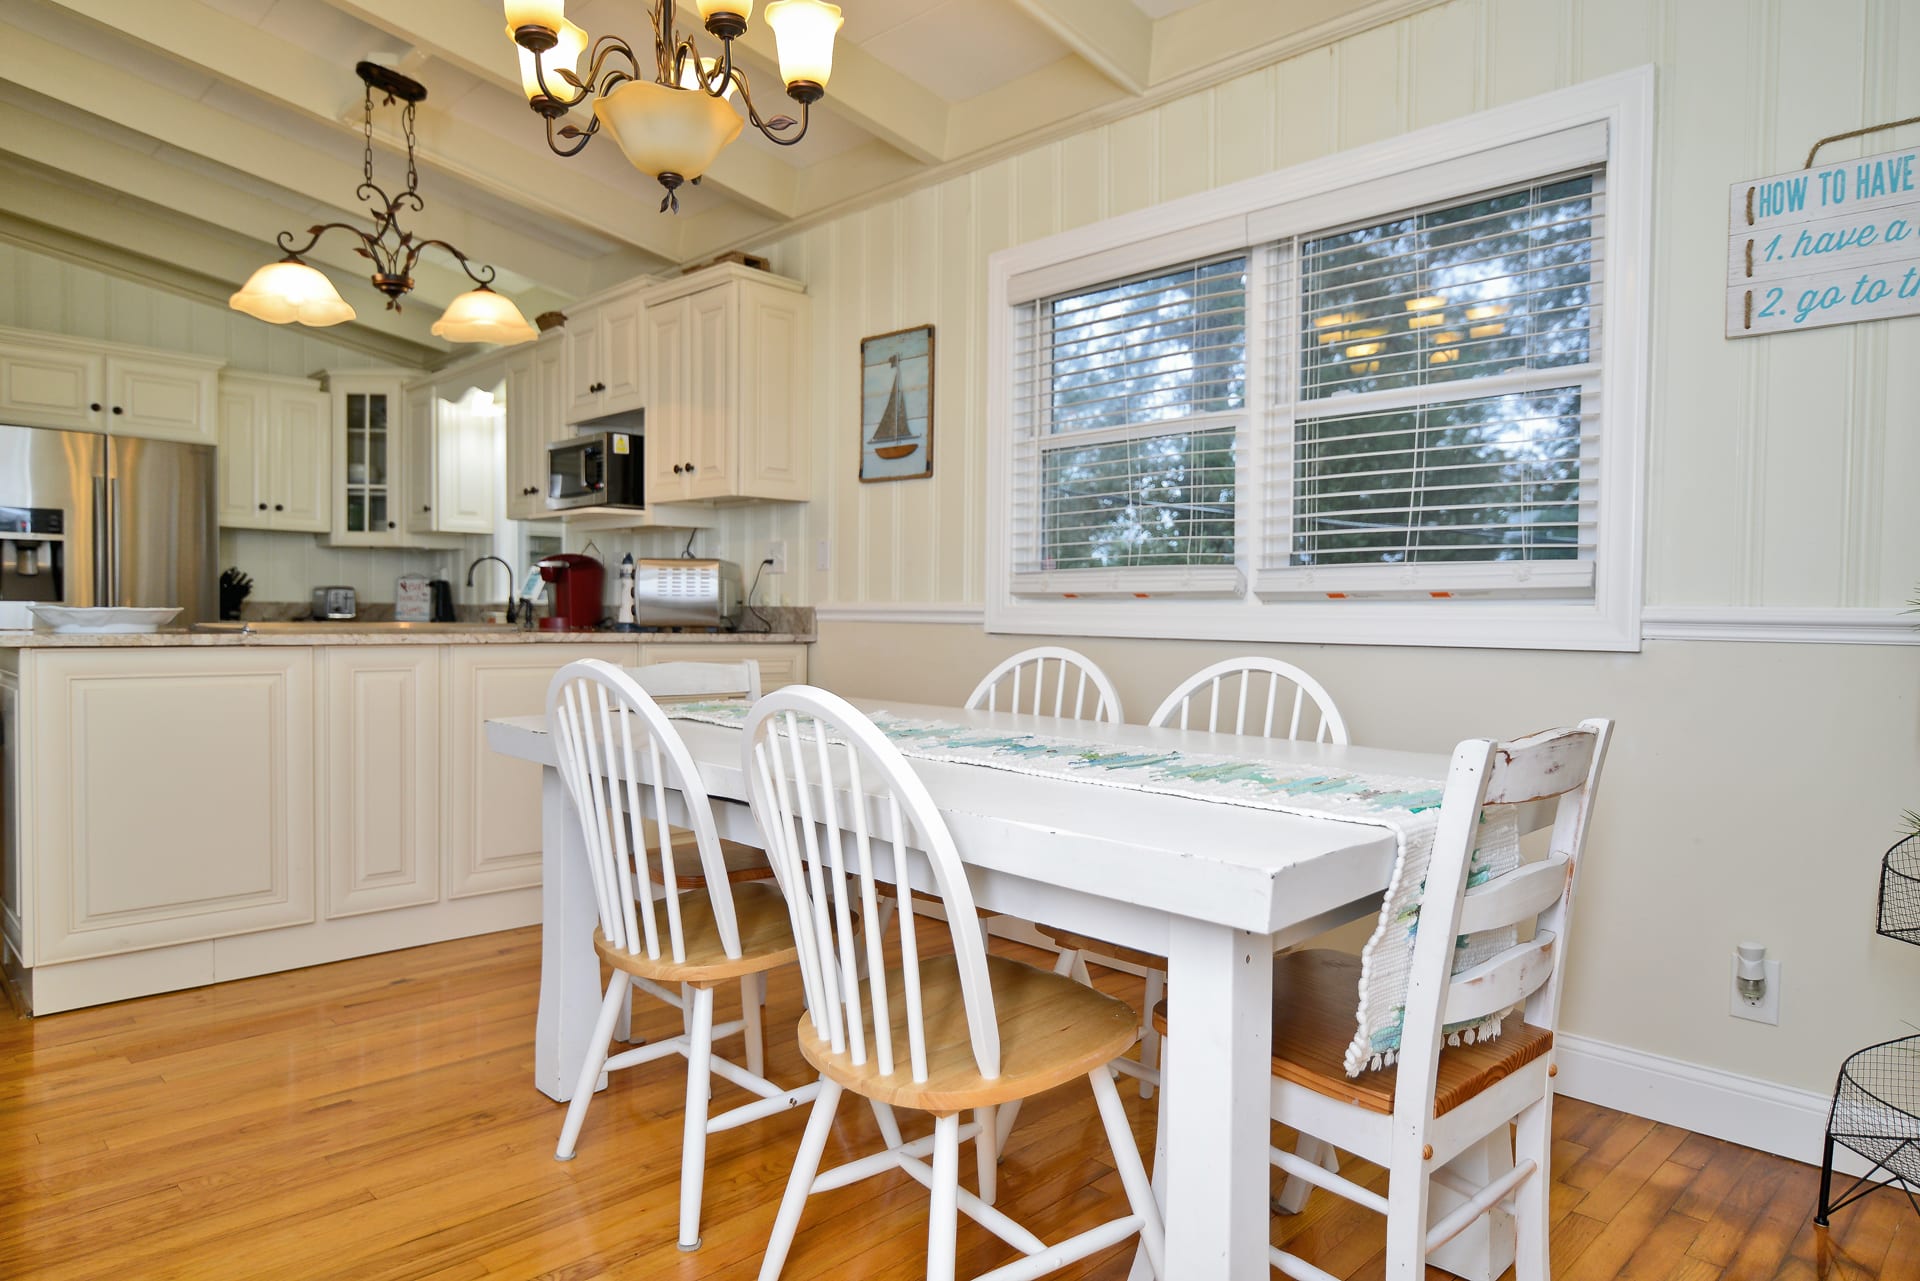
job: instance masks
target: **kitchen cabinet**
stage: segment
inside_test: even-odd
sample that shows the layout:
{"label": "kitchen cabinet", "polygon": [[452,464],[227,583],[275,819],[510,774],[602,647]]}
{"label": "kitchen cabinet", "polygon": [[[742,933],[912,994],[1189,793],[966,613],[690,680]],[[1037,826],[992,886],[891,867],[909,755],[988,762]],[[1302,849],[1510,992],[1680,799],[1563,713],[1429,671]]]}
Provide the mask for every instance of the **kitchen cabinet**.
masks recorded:
{"label": "kitchen cabinet", "polygon": [[218,457],[219,523],[223,527],[324,533],[331,528],[333,487],[331,399],[310,380],[224,373],[220,378]]}
{"label": "kitchen cabinet", "polygon": [[807,417],[811,409],[809,331],[810,305],[800,283],[729,263],[697,272],[647,292],[645,318],[648,352],[646,442],[649,503],[761,499],[802,501],[809,496]]}
{"label": "kitchen cabinet", "polygon": [[547,445],[571,433],[567,423],[566,339],[562,332],[549,332],[529,349],[521,347],[506,362],[506,410],[504,424],[507,447],[507,515],[514,520],[555,519],[561,514],[546,507],[548,472]]}
{"label": "kitchen cabinet", "polygon": [[640,294],[636,291],[616,294],[569,314],[564,341],[566,357],[566,423],[573,424],[613,414],[643,409],[647,403],[644,382],[647,367],[642,335],[644,307]]}
{"label": "kitchen cabinet", "polygon": [[219,361],[159,351],[91,342],[29,331],[0,329],[0,418],[10,423],[96,431],[212,444],[216,441]]}
{"label": "kitchen cabinet", "polygon": [[438,901],[440,894],[440,651],[434,646],[338,646],[315,651],[325,659],[321,722],[325,841],[325,916],[331,919]]}
{"label": "kitchen cabinet", "polygon": [[486,747],[484,725],[491,718],[544,714],[548,687],[555,673],[567,663],[595,657],[622,667],[638,663],[640,647],[635,643],[580,643],[446,647],[443,713],[445,831],[444,893],[450,899],[540,885],[542,771],[537,766],[492,752]]}
{"label": "kitchen cabinet", "polygon": [[136,649],[43,651],[33,655],[29,743],[37,768],[30,822],[36,865],[35,936],[30,954],[35,965],[95,958],[310,922],[314,919],[313,652],[305,648]]}
{"label": "kitchen cabinet", "polygon": [[407,491],[405,526],[414,535],[459,534],[492,534],[498,469],[495,450],[498,416],[463,397],[458,403],[442,397],[434,384],[409,388],[405,394],[406,481]]}
{"label": "kitchen cabinet", "polygon": [[329,542],[339,546],[402,546],[408,544],[410,531],[404,528],[399,508],[404,492],[399,438],[402,413],[402,381],[399,374],[354,373],[329,373],[327,381],[333,431],[335,480]]}
{"label": "kitchen cabinet", "polygon": [[642,666],[683,661],[726,663],[753,661],[759,664],[763,695],[788,684],[806,684],[808,677],[807,656],[808,646],[804,644],[702,642],[697,644],[673,643],[667,644],[642,642],[639,662]]}

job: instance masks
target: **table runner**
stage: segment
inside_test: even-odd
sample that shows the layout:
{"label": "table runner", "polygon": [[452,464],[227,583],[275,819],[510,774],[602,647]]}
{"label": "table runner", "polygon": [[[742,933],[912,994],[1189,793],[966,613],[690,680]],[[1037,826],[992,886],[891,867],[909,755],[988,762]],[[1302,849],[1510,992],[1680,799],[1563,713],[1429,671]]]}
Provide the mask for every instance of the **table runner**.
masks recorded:
{"label": "table runner", "polygon": [[[1349,1076],[1394,1063],[1399,1046],[1414,937],[1444,788],[1430,780],[1359,773],[1268,758],[1122,746],[1071,737],[1007,732],[878,711],[870,719],[908,757],[991,768],[1385,828],[1396,835],[1396,862],[1376,925],[1363,951],[1355,1033],[1343,1059]],[[1519,866],[1517,818],[1505,811],[1482,823],[1482,835],[1469,867],[1470,888]],[[724,699],[662,705],[669,718],[741,729],[750,708],[744,699]],[[1467,969],[1515,942],[1513,927],[1458,938],[1453,972]],[[1502,1014],[1446,1028],[1450,1044],[1498,1036]]]}

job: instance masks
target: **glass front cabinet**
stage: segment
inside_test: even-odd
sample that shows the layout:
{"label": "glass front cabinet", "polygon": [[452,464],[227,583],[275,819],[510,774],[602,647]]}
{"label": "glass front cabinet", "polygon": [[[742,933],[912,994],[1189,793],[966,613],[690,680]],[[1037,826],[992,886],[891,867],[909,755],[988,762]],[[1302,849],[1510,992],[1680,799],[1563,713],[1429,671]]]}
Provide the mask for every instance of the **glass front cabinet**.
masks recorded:
{"label": "glass front cabinet", "polygon": [[336,477],[330,542],[343,545],[396,546],[409,542],[399,507],[403,490],[399,472],[403,455],[400,439],[402,392],[401,376],[360,372],[328,374],[328,390],[333,402]]}

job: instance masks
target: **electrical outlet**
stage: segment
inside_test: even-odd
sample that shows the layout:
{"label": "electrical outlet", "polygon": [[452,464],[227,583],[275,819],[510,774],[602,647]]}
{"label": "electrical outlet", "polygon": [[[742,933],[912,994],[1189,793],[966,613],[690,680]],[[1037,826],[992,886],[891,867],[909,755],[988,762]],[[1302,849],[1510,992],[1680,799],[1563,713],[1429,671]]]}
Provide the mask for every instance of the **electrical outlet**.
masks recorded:
{"label": "electrical outlet", "polygon": [[1779,1024],[1781,964],[1778,960],[1765,959],[1765,991],[1756,999],[1747,999],[1739,992],[1738,961],[1736,957],[1730,980],[1731,1001],[1730,1014],[1734,1017],[1776,1026]]}
{"label": "electrical outlet", "polygon": [[816,556],[815,567],[817,572],[824,573],[829,572],[831,567],[830,550],[830,544],[828,540],[823,539],[816,542]]}
{"label": "electrical outlet", "polygon": [[785,540],[772,540],[766,545],[765,559],[772,562],[765,567],[772,574],[783,574],[787,572],[787,545]]}

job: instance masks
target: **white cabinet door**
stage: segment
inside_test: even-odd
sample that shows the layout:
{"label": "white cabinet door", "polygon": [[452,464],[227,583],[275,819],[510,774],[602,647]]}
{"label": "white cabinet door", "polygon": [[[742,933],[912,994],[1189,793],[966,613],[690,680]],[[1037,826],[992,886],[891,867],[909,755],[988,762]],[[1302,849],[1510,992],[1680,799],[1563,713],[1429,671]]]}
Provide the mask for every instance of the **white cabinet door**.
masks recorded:
{"label": "white cabinet door", "polygon": [[24,856],[27,833],[23,818],[22,799],[32,789],[31,763],[17,756],[24,748],[21,738],[20,691],[17,677],[12,672],[0,671],[0,932],[16,957],[29,966],[33,964],[32,912],[28,910],[33,896],[28,880],[32,870]]}
{"label": "white cabinet door", "polygon": [[446,826],[444,882],[447,898],[457,898],[539,885],[541,853],[541,770],[536,766],[488,750],[483,728],[488,719],[545,713],[547,688],[556,672],[568,662],[595,657],[624,667],[637,664],[639,646],[633,643],[535,644],[449,646],[446,650],[442,740]]}
{"label": "white cabinet door", "polygon": [[44,347],[29,343],[0,343],[0,415],[7,423],[102,431],[105,424],[104,360],[99,354],[53,346]]}
{"label": "white cabinet door", "polygon": [[33,656],[31,738],[38,779],[32,817],[38,930],[35,961],[40,964],[76,960],[305,923],[314,920],[314,707],[310,648],[37,651]]}
{"label": "white cabinet door", "polygon": [[270,494],[272,440],[270,388],[260,383],[223,382],[219,395],[219,431],[217,457],[218,523],[224,528],[273,528]]}
{"label": "white cabinet door", "polygon": [[534,351],[522,349],[507,360],[504,373],[506,404],[504,422],[506,467],[505,486],[506,516],[513,520],[528,520],[537,514],[544,475],[538,474],[534,454],[537,441],[541,439],[535,394]]}
{"label": "white cabinet door", "polygon": [[629,297],[608,304],[599,311],[601,354],[600,370],[603,387],[599,397],[601,415],[644,408],[647,402],[644,392],[645,362],[643,323],[644,307],[637,297]]}
{"label": "white cabinet door", "polygon": [[403,546],[408,541],[403,517],[408,498],[402,475],[403,412],[400,380],[395,376],[356,374],[329,374],[329,392],[332,398],[334,492],[329,541],[336,545],[367,546]]}
{"label": "white cabinet door", "polygon": [[330,527],[333,487],[331,401],[324,393],[288,388],[273,388],[269,401],[266,493],[269,497],[271,529],[303,532],[326,532]]}
{"label": "white cabinet door", "polygon": [[325,865],[326,917],[333,918],[438,901],[440,894],[440,646],[344,646],[315,650],[324,657],[326,675],[323,719],[327,846]]}
{"label": "white cabinet door", "polygon": [[566,369],[566,420],[569,424],[599,416],[602,412],[605,369],[603,363],[604,347],[598,311],[588,309],[570,315],[565,329]]}
{"label": "white cabinet door", "polygon": [[445,533],[490,534],[494,531],[495,499],[499,470],[496,442],[500,422],[496,416],[441,402],[436,415],[435,476],[432,529]]}
{"label": "white cabinet door", "polygon": [[645,440],[648,506],[688,499],[692,479],[685,471],[688,418],[690,412],[688,355],[690,336],[688,299],[682,298],[648,308],[644,321],[648,339],[650,402],[647,409]]}
{"label": "white cabinet door", "polygon": [[810,492],[811,351],[809,329],[810,304],[806,296],[775,287],[744,285],[740,300],[738,397],[735,414],[739,495],[769,499],[806,500]]}
{"label": "white cabinet door", "polygon": [[435,529],[434,504],[437,488],[437,420],[440,407],[431,387],[410,389],[405,396],[404,427],[406,475],[405,528],[415,534],[430,533]]}
{"label": "white cabinet door", "polygon": [[738,405],[736,387],[739,355],[735,320],[738,313],[736,290],[723,287],[689,297],[689,373],[687,394],[690,410],[684,420],[688,430],[681,443],[690,499],[729,497],[738,493]]}
{"label": "white cabinet door", "polygon": [[105,364],[110,406],[106,427],[110,432],[212,444],[217,438],[216,416],[217,374],[213,366],[191,366],[166,360],[145,360],[109,354]]}

